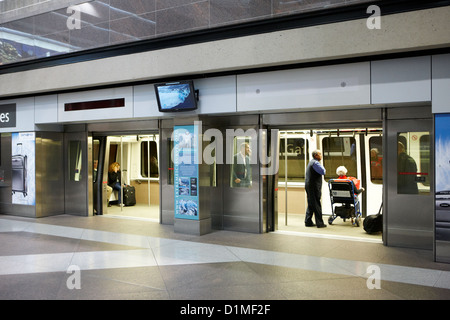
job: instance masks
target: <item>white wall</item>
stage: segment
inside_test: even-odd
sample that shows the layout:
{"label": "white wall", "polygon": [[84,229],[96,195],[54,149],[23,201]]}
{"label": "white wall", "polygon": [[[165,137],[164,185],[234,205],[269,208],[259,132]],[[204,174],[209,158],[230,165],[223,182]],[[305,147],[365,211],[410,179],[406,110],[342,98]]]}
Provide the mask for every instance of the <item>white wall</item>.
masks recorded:
{"label": "white wall", "polygon": [[450,54],[445,54],[443,55],[437,55],[432,57],[432,102],[432,113],[450,113]]}
{"label": "white wall", "polygon": [[370,62],[299,69],[242,75],[238,75],[237,89],[238,112],[257,111],[282,110],[325,107],[330,106],[370,105]]}
{"label": "white wall", "polygon": [[[17,103],[17,128],[3,128],[0,132],[34,131],[36,125],[97,121],[120,120],[188,116],[199,114],[221,114],[294,111],[321,109],[333,110],[358,107],[362,108],[377,105],[392,105],[422,102],[427,104],[432,103],[434,113],[450,113],[450,54],[427,56],[305,68],[209,78],[194,79],[194,86],[200,91],[199,110],[185,113],[159,113],[153,84],[130,86],[107,89],[75,92],[57,95],[46,95],[0,102],[0,112],[3,104]],[[125,107],[119,108],[75,111],[65,112],[64,103],[101,100],[125,97]]]}
{"label": "white wall", "polygon": [[417,57],[398,59],[374,61],[371,64],[372,103],[375,104],[398,103],[413,102],[422,102],[431,101],[431,56],[424,56],[422,57]]}
{"label": "white wall", "polygon": [[[198,110],[184,113],[184,115],[229,113],[236,112],[236,76],[233,75],[229,76],[194,80],[195,89],[199,90]],[[144,117],[148,118],[163,117],[173,117],[175,113],[165,113],[159,112],[153,83],[134,87],[134,118]]]}

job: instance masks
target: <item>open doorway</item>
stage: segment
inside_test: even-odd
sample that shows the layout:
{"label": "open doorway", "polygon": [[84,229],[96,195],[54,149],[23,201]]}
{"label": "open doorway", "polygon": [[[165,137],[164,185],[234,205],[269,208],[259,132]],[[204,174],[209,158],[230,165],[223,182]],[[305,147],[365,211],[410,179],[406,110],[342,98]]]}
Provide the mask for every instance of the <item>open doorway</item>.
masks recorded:
{"label": "open doorway", "polygon": [[[362,218],[379,213],[382,204],[383,186],[383,178],[382,174],[383,158],[382,129],[376,127],[372,128],[306,129],[280,130],[279,153],[278,194],[278,218],[277,225],[280,232],[304,233],[347,238],[360,238],[382,242],[382,234],[369,235],[365,232],[362,225],[356,226],[351,219],[343,219],[338,217],[330,223],[328,218],[332,215],[333,209],[328,181],[338,178],[336,171],[338,167],[343,166],[347,169],[347,176],[356,177],[365,191],[358,196]],[[311,158],[311,152],[316,149],[321,150],[323,158],[321,162],[326,170],[322,187],[322,193],[321,202],[324,222],[329,225],[324,229],[306,227],[304,222],[307,205],[307,200],[305,188],[305,176],[306,168]]]}
{"label": "open doorway", "polygon": [[[150,133],[146,134],[93,136],[93,167],[94,213],[111,217],[122,217],[148,220],[158,222],[160,221],[160,211],[159,207],[160,199],[159,176],[159,133]],[[128,202],[127,193],[129,192],[135,201]],[[118,163],[119,168],[114,170]]]}

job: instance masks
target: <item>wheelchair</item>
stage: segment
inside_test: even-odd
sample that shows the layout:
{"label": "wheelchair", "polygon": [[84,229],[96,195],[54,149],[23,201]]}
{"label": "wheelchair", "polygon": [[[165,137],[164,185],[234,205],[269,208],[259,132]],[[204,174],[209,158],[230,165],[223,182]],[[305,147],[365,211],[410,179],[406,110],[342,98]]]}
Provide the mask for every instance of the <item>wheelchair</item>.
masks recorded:
{"label": "wheelchair", "polygon": [[332,213],[328,220],[328,222],[331,226],[335,219],[339,217],[343,219],[344,223],[347,219],[351,219],[352,225],[358,227],[361,225],[362,215],[360,208],[358,197],[355,193],[355,187],[354,183],[350,180],[346,179],[330,179],[328,184],[330,195]]}

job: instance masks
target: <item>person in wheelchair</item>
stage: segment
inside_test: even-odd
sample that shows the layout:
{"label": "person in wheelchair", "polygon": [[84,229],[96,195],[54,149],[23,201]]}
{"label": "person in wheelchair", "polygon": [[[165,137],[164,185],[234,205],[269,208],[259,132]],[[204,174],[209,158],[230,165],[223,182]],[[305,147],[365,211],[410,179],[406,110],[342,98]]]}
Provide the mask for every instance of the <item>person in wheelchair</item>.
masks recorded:
{"label": "person in wheelchair", "polygon": [[354,177],[347,177],[347,173],[348,171],[345,166],[339,166],[336,170],[336,174],[338,175],[338,179],[344,179],[352,181],[353,185],[354,185],[355,195],[358,195],[364,191],[365,189],[360,187],[360,180],[359,180]]}
{"label": "person in wheelchair", "polygon": [[365,190],[365,189],[360,186],[360,180],[359,180],[354,177],[348,177],[347,175],[348,171],[345,166],[339,166],[336,170],[336,174],[338,175],[338,179],[342,179],[349,180],[352,182],[355,195],[356,208],[355,208],[359,213],[360,209],[360,203],[357,197],[361,193]]}

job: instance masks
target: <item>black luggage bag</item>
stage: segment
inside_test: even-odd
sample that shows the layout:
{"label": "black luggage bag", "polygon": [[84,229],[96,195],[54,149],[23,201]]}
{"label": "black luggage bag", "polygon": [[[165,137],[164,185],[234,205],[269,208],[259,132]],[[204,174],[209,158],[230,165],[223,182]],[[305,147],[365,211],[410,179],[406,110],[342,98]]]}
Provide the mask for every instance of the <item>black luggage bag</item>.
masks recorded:
{"label": "black luggage bag", "polygon": [[130,185],[123,187],[123,204],[126,206],[133,206],[136,204],[135,191],[135,187],[133,186],[128,186]]}
{"label": "black luggage bag", "polygon": [[383,228],[383,217],[381,213],[382,205],[381,206],[379,212],[375,215],[370,215],[365,218],[363,223],[363,227],[366,232],[370,234],[381,232],[382,232]]}

